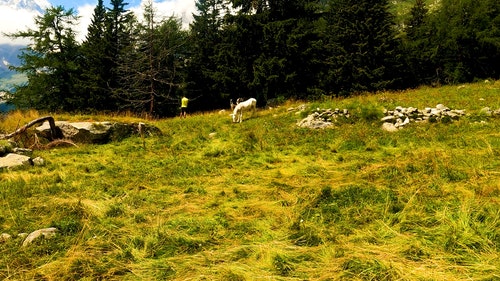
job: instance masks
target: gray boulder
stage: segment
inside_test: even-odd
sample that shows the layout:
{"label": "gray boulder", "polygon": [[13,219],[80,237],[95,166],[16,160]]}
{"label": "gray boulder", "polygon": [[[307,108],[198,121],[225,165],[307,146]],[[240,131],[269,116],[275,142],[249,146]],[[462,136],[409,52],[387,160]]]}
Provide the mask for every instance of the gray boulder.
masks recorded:
{"label": "gray boulder", "polygon": [[10,153],[3,157],[0,157],[0,169],[12,169],[24,166],[32,166],[33,164],[31,157],[23,155],[12,153]]}
{"label": "gray boulder", "polygon": [[40,157],[32,158],[31,156],[13,153],[10,153],[2,157],[0,157],[0,170],[7,169],[7,170],[11,170],[19,168],[32,166],[36,165],[37,166],[41,166],[45,164],[45,160]]}

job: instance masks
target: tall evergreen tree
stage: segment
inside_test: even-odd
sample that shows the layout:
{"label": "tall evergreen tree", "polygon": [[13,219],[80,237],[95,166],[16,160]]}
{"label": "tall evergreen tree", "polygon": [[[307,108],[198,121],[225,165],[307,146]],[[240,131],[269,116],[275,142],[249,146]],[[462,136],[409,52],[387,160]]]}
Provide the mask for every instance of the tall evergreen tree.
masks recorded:
{"label": "tall evergreen tree", "polygon": [[400,75],[398,67],[399,61],[398,53],[399,43],[396,39],[394,28],[393,16],[389,13],[387,0],[331,0],[327,19],[329,23],[329,34],[331,50],[330,59],[331,69],[327,78],[330,82],[331,90],[340,95],[348,95],[353,92],[373,91],[386,89],[394,86]]}
{"label": "tall evergreen tree", "polygon": [[432,48],[433,52],[431,59],[437,68],[436,81],[443,83],[458,83],[471,81],[476,78],[498,78],[500,74],[500,34],[499,30],[500,20],[500,1],[494,0],[475,1],[471,0],[443,0],[439,9],[433,14],[430,24],[430,36],[433,44]]}
{"label": "tall evergreen tree", "polygon": [[405,23],[403,40],[402,43],[402,49],[407,68],[405,80],[405,85],[408,87],[412,87],[421,84],[430,84],[435,76],[435,67],[431,60],[433,43],[432,42],[429,26],[429,14],[424,0],[416,0],[414,5],[410,11],[410,17]]}
{"label": "tall evergreen tree", "polygon": [[85,40],[82,44],[82,60],[80,60],[80,66],[83,73],[80,86],[83,90],[83,94],[88,101],[87,106],[88,109],[103,110],[115,108],[111,101],[112,94],[110,86],[110,81],[112,78],[112,58],[107,50],[110,44],[106,39],[107,24],[107,18],[106,9],[102,0],[98,0],[98,3],[94,9],[93,17],[87,31],[87,35]]}
{"label": "tall evergreen tree", "polygon": [[124,7],[129,4],[123,1],[125,0],[110,0],[111,7],[107,9],[106,18],[106,25],[104,38],[106,47],[103,54],[107,64],[103,66],[107,69],[108,72],[107,83],[110,89],[112,89],[112,94],[106,107],[112,109],[118,109],[124,106],[118,97],[123,91],[124,85],[119,82],[122,81],[119,76],[119,63],[126,60],[127,58],[133,50],[134,36],[133,32],[136,21],[135,15]]}
{"label": "tall evergreen tree", "polygon": [[222,36],[223,17],[227,12],[227,7],[224,0],[196,0],[197,13],[193,14],[194,20],[190,26],[191,53],[188,61],[186,90],[189,96],[194,97],[201,97],[193,106],[198,109],[209,109],[219,107],[224,105],[224,101],[230,97],[230,93],[221,85],[218,73],[218,66],[216,62],[216,54],[220,52]]}
{"label": "tall evergreen tree", "polygon": [[[260,103],[265,103],[270,99],[281,97],[285,98],[294,97],[304,98],[317,89],[316,80],[316,58],[318,37],[314,29],[315,22],[317,18],[316,6],[318,1],[303,0],[299,1],[265,1],[261,0],[253,1],[243,0],[239,1],[232,1],[235,6],[240,9],[240,13],[233,18],[234,31],[245,34],[231,35],[230,39],[236,42],[232,44],[240,44],[236,49],[247,67],[241,72],[251,79],[244,85],[250,94],[256,97]],[[240,41],[234,40],[241,37]]]}
{"label": "tall evergreen tree", "polygon": [[407,36],[410,40],[418,36],[421,31],[422,27],[425,26],[426,20],[427,18],[428,8],[427,8],[424,0],[415,0],[415,4],[410,11],[410,17],[405,24],[405,31]]}
{"label": "tall evergreen tree", "polygon": [[80,108],[83,102],[79,91],[75,86],[79,73],[77,61],[79,54],[79,47],[75,39],[74,27],[78,18],[72,9],[66,10],[61,6],[48,8],[43,15],[34,17],[37,29],[30,29],[9,35],[16,38],[30,38],[32,43],[25,48],[20,56],[22,62],[20,66],[12,66],[11,69],[26,74],[28,79],[28,84],[18,86],[11,102],[19,108],[31,108],[54,111],[59,110],[71,111]]}
{"label": "tall evergreen tree", "polygon": [[[253,20],[253,17],[248,15],[238,15],[236,16],[230,15],[225,18],[225,22],[224,26],[220,32],[221,36],[221,41],[216,47],[215,52],[210,60],[216,65],[216,70],[212,74],[216,87],[225,96],[236,98],[240,97],[244,98],[253,97],[258,97],[251,91],[249,86],[253,79],[253,63],[261,51],[259,42],[262,40],[261,29],[258,22]],[[226,100],[225,104],[228,104]]]}

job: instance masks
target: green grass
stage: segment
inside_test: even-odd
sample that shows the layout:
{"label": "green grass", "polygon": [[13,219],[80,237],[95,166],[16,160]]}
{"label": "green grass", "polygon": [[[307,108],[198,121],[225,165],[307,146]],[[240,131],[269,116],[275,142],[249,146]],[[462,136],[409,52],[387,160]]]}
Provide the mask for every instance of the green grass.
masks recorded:
{"label": "green grass", "polygon": [[[295,126],[301,115],[286,110],[302,103],[290,103],[271,110],[262,109],[239,125],[231,123],[228,114],[208,113],[191,116],[185,119],[142,120],[160,127],[164,135],[145,138],[133,137],[105,145],[91,145],[35,151],[33,156],[42,156],[48,163],[44,166],[21,170],[0,172],[0,232],[12,234],[15,238],[0,244],[0,278],[7,280],[498,280],[500,259],[500,118],[482,116],[479,112],[482,107],[500,108],[500,81],[487,83],[468,84],[463,87],[424,88],[396,93],[390,92],[315,102],[308,108],[348,108],[354,117],[352,121],[339,123],[333,129],[311,130]],[[397,133],[385,133],[380,128],[378,110],[397,106],[432,107],[439,103],[457,109],[466,109],[468,115],[453,123],[412,124]],[[58,227],[57,238],[36,240],[30,247],[21,247],[22,240],[14,235],[47,227]],[[0,126],[1,131],[11,132],[37,114],[33,112],[17,113],[5,117]],[[58,115],[55,120],[138,120],[129,116],[74,116]]]}

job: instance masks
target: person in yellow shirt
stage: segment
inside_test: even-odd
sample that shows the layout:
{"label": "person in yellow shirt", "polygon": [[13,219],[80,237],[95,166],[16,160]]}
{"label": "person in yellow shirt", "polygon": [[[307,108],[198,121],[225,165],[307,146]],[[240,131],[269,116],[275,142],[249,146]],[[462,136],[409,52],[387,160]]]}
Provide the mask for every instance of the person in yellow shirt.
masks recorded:
{"label": "person in yellow shirt", "polygon": [[183,117],[186,118],[187,112],[187,108],[189,100],[189,99],[184,96],[181,100],[181,110],[180,117],[183,118]]}

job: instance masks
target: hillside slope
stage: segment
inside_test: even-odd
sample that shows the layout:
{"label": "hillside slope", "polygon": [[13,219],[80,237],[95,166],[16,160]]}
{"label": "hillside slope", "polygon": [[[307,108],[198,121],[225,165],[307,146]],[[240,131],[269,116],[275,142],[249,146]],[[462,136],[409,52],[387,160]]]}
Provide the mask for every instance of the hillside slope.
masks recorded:
{"label": "hillside slope", "polygon": [[[301,102],[291,102],[275,109],[262,109],[239,125],[231,123],[227,111],[193,115],[186,119],[142,120],[159,126],[165,134],[145,138],[133,137],[117,143],[35,151],[48,162],[44,167],[0,172],[0,231],[16,237],[0,243],[0,278],[7,280],[361,280],[497,280],[500,276],[500,128],[500,118],[481,113],[484,107],[500,108],[500,81],[439,88],[426,88],[396,93],[382,93],[306,104],[306,111],[290,110],[301,106]],[[453,122],[413,123],[394,134],[380,130],[382,111],[399,106],[432,107],[439,103],[467,111],[467,116]],[[300,129],[295,123],[317,108],[348,108],[353,118],[323,130]],[[27,248],[21,246],[23,240],[15,235],[48,227],[60,229],[55,238],[38,240]],[[0,124],[0,130],[9,131],[25,117],[14,113]],[[128,117],[59,115],[55,119],[80,120],[98,120]]]}

